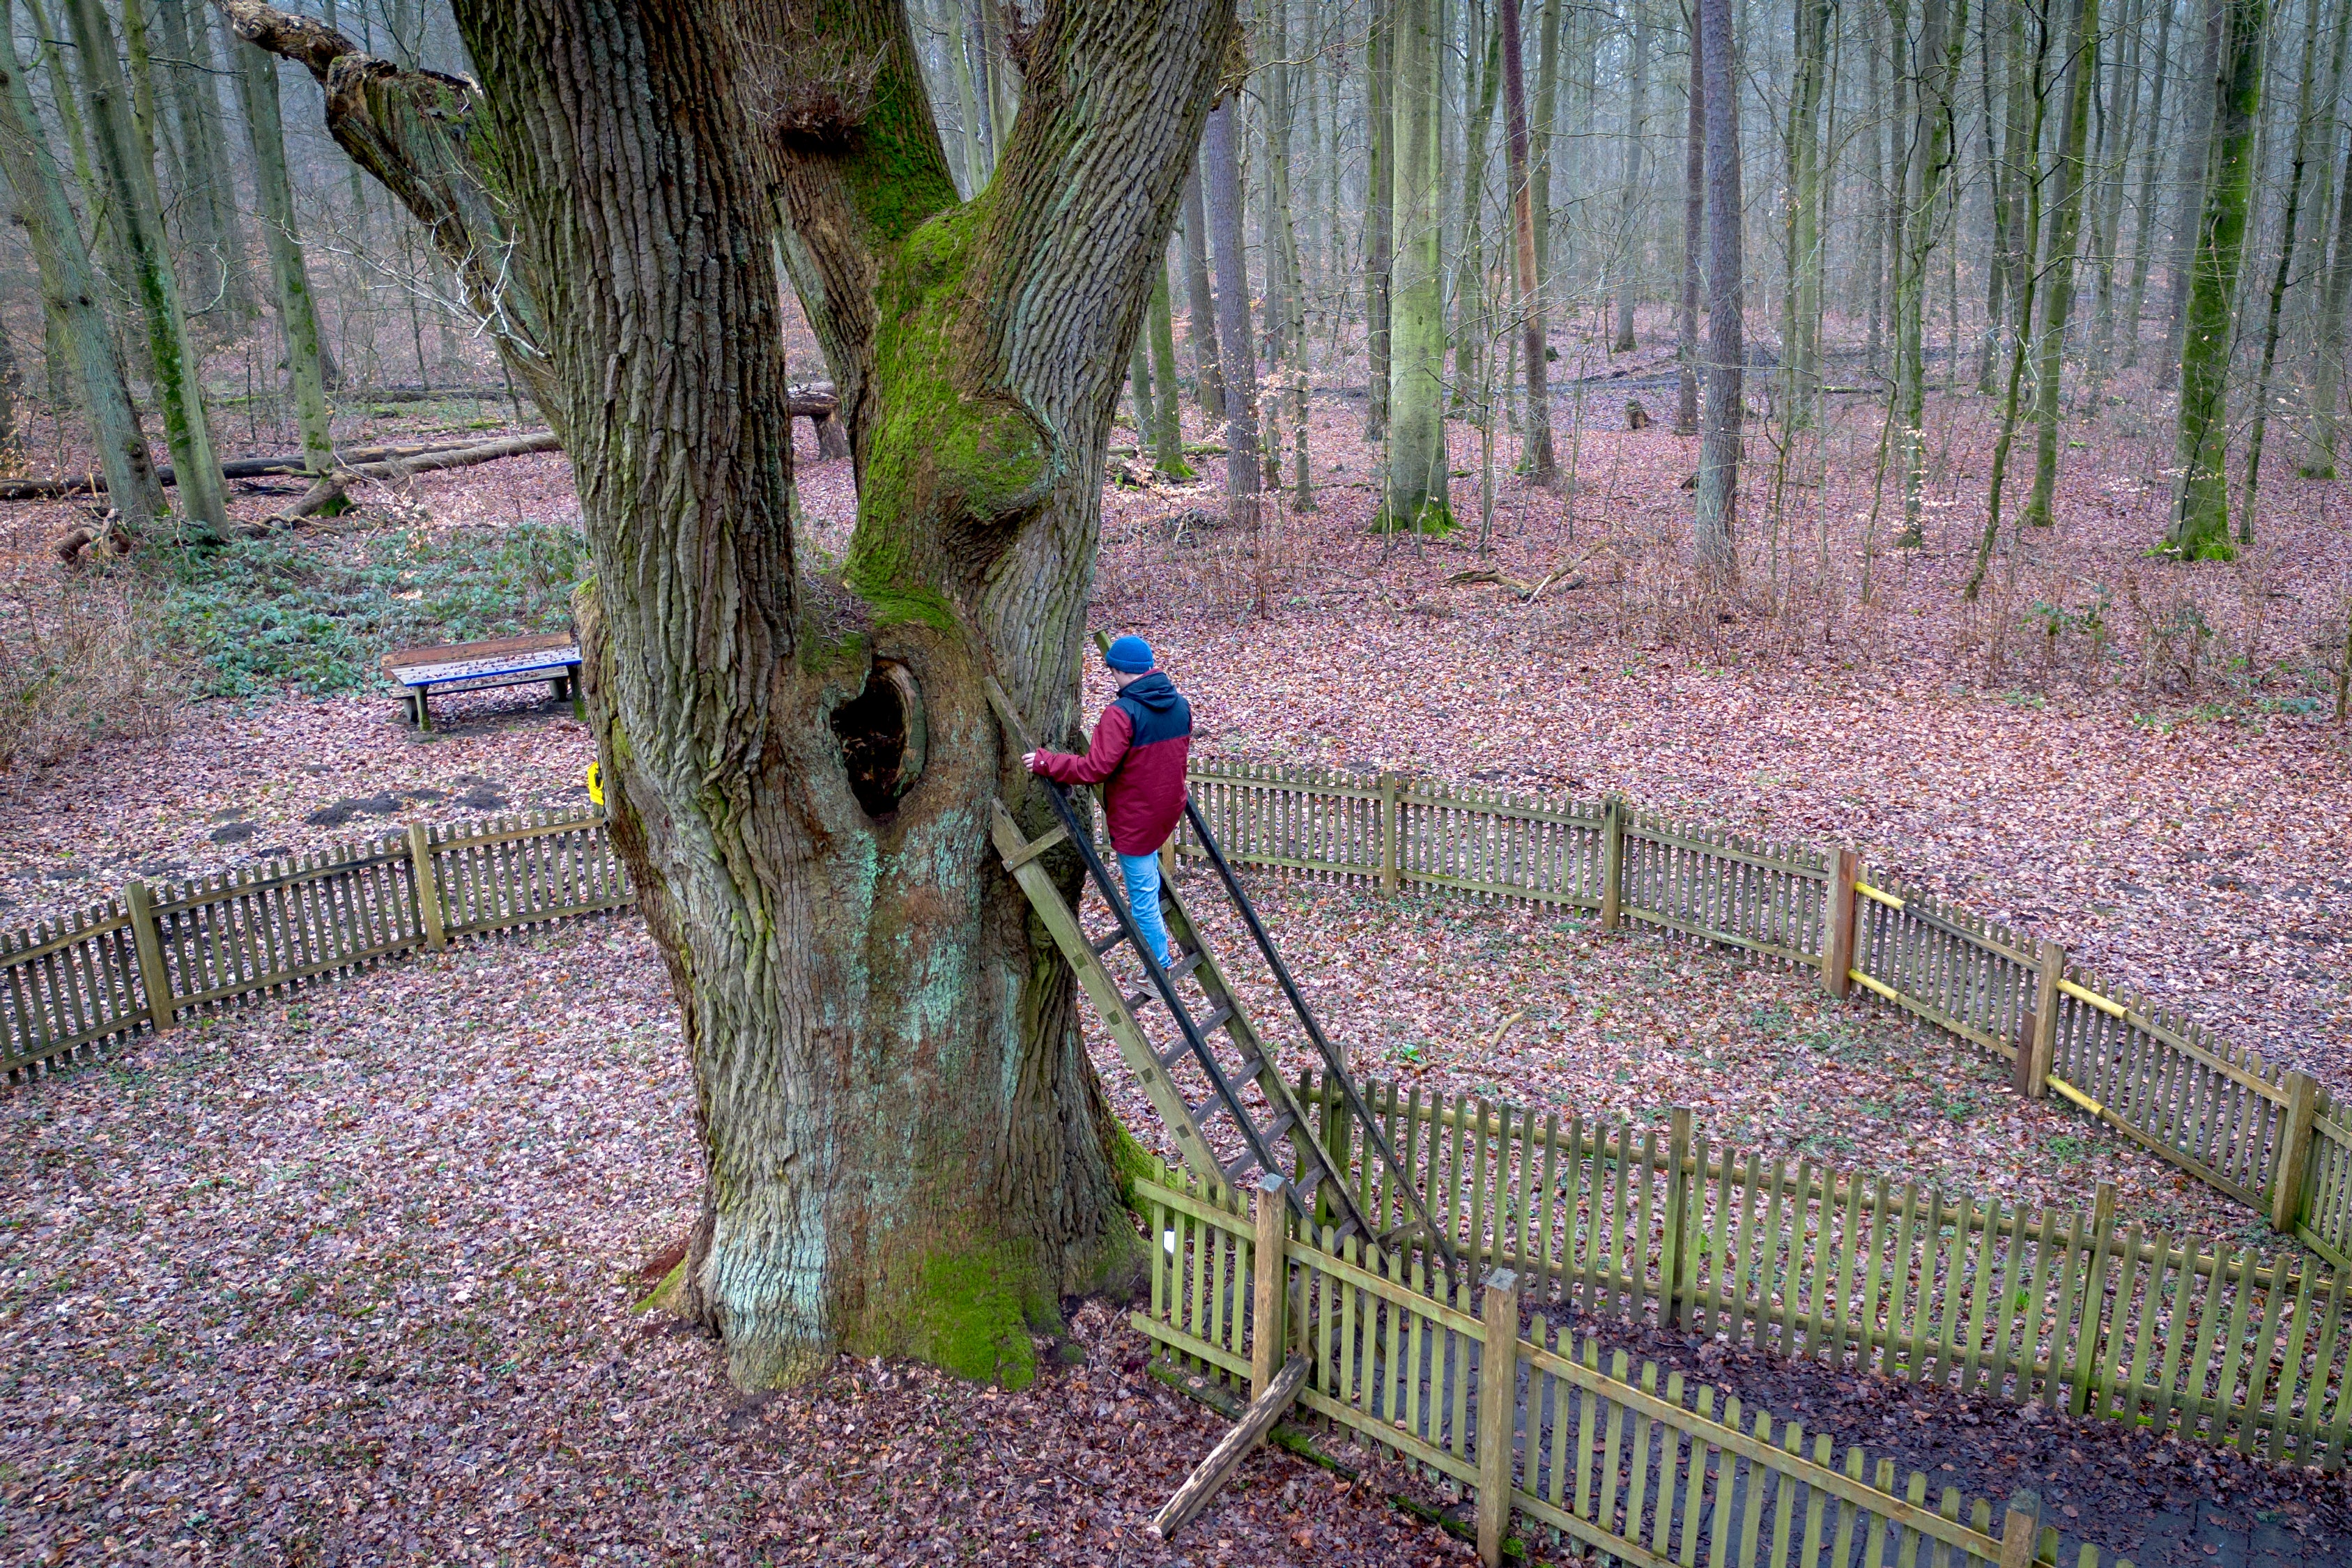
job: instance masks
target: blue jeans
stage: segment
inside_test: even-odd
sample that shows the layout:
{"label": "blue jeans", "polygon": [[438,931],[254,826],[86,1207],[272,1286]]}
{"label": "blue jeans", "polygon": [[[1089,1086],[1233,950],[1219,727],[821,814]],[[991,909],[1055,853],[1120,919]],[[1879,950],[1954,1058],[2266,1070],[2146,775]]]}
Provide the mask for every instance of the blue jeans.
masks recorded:
{"label": "blue jeans", "polygon": [[1173,952],[1162,917],[1160,906],[1161,873],[1157,854],[1129,855],[1122,853],[1118,856],[1130,912],[1146,946],[1165,963],[1173,963]]}

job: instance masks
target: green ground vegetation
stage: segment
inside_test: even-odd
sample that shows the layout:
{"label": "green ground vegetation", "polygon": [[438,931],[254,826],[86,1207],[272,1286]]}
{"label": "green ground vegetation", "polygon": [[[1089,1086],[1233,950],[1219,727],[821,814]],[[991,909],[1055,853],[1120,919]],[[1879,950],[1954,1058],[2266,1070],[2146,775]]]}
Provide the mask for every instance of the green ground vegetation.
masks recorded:
{"label": "green ground vegetation", "polygon": [[375,531],[338,539],[331,548],[315,537],[243,541],[209,552],[187,552],[156,566],[157,634],[166,652],[193,667],[196,696],[247,698],[289,689],[315,696],[373,686],[378,657],[393,647],[565,629],[572,590],[590,570],[584,540],[576,527],[524,521],[498,528]]}

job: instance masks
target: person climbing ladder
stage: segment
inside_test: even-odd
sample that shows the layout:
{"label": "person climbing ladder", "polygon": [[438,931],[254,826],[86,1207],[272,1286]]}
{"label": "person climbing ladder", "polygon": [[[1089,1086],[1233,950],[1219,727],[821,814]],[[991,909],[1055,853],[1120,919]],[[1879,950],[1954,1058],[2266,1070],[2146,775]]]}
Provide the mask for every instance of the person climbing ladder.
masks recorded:
{"label": "person climbing ladder", "polygon": [[1082,755],[1039,749],[1024,754],[1028,770],[1067,785],[1105,784],[1105,815],[1134,921],[1145,940],[1168,966],[1178,961],[1161,917],[1159,851],[1184,814],[1192,719],[1190,706],[1165,674],[1156,669],[1153,651],[1143,638],[1126,634],[1109,643],[1104,660],[1123,682],[1095,726],[1088,750]]}

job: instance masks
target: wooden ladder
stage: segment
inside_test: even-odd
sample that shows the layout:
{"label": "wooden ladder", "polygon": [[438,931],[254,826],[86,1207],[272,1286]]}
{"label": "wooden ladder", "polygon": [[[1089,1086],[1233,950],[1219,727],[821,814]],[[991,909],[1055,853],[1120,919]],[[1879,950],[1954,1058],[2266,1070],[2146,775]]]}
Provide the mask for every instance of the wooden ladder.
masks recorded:
{"label": "wooden ladder", "polygon": [[[1185,1164],[1214,1188],[1244,1188],[1255,1172],[1280,1173],[1291,1208],[1310,1226],[1328,1221],[1341,1240],[1355,1237],[1377,1249],[1393,1247],[1420,1234],[1452,1265],[1452,1241],[1431,1224],[1422,1196],[1297,985],[1196,806],[1187,801],[1186,816],[1216,874],[1218,888],[1242,919],[1307,1037],[1322,1058],[1327,1084],[1338,1089],[1347,1135],[1333,1151],[1318,1142],[1307,1111],[1236,995],[1172,882],[1162,879],[1162,918],[1180,955],[1172,968],[1145,949],[1119,879],[1108,869],[1066,786],[1040,777],[1060,825],[1031,841],[1001,800],[992,803],[992,837],[1006,866],[1045,923],[1155,1109],[1171,1131]],[[1041,862],[1045,854],[1066,844],[1074,848],[1117,924],[1106,936],[1091,937]],[[1386,1232],[1377,1228],[1348,1178],[1349,1141],[1364,1151],[1368,1190],[1376,1174],[1402,1204],[1405,1218]],[[1126,994],[1104,961],[1121,945],[1133,948],[1148,976],[1144,989]],[[1220,1115],[1230,1118],[1244,1146],[1235,1160],[1221,1162],[1203,1129]],[[1199,1103],[1189,1102],[1169,1073],[1188,1057],[1197,1063],[1212,1089]],[[1162,1050],[1146,1032],[1139,1015],[1154,1003],[1165,1008],[1181,1037]],[[992,679],[991,696],[1016,742],[1032,749],[1016,715]],[[1187,1006],[1177,987],[1187,977],[1197,984],[1206,1007],[1197,1014]],[[1265,1099],[1263,1123],[1243,1097],[1254,1081]]]}

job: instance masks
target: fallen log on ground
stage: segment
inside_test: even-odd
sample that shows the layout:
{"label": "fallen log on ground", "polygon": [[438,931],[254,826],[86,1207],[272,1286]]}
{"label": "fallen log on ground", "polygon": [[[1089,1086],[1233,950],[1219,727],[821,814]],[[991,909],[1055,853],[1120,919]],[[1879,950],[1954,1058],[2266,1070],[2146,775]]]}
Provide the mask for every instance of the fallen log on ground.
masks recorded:
{"label": "fallen log on ground", "polygon": [[290,527],[346,500],[350,486],[365,480],[394,481],[426,472],[473,466],[511,457],[562,449],[553,431],[539,431],[471,446],[434,450],[373,462],[345,463],[319,478],[288,511],[259,522],[235,524],[231,531],[243,537],[258,537]]}
{"label": "fallen log on ground", "polygon": [[[850,441],[839,416],[839,400],[831,383],[815,383],[790,387],[790,416],[810,418],[824,459],[849,456]],[[31,501],[103,493],[107,487],[102,474],[93,473],[0,479],[0,501]],[[411,460],[436,453],[475,452],[492,445],[469,438],[349,448],[337,453],[338,465],[363,471],[367,465],[394,460]],[[299,453],[236,458],[222,464],[222,477],[227,480],[310,473],[304,456]],[[175,469],[165,464],[157,470],[159,481],[165,486],[176,486]],[[515,452],[553,449],[551,445],[518,447]],[[516,440],[547,437],[547,431],[527,433]],[[493,460],[478,456],[467,462]],[[467,466],[457,462],[432,467]],[[502,451],[492,456],[517,455]]]}
{"label": "fallen log on ground", "polygon": [[[70,477],[39,477],[0,480],[0,500],[10,501],[59,499],[105,492],[107,486],[102,473]],[[440,452],[469,449],[480,444],[477,438],[352,447],[337,455],[346,465],[415,458]],[[222,463],[223,479],[232,480],[274,476],[301,475],[309,471],[304,455],[299,453],[239,458]],[[166,464],[158,469],[158,478],[164,486],[176,485],[175,469]]]}

